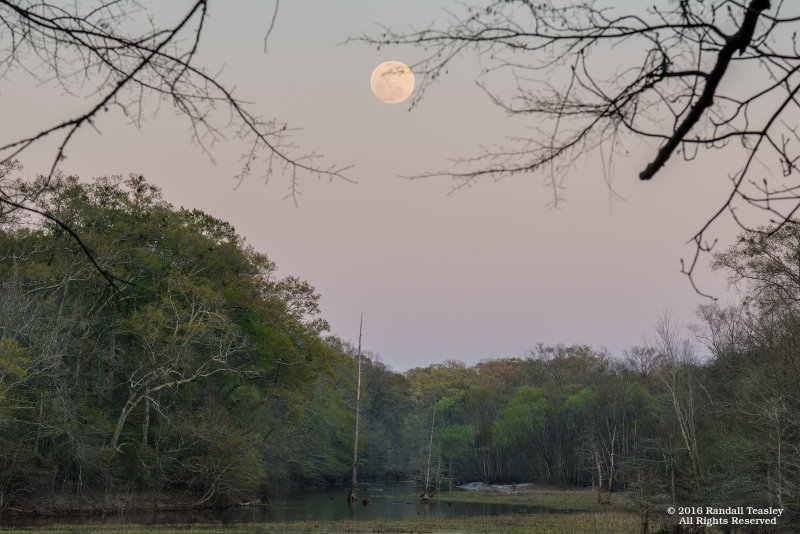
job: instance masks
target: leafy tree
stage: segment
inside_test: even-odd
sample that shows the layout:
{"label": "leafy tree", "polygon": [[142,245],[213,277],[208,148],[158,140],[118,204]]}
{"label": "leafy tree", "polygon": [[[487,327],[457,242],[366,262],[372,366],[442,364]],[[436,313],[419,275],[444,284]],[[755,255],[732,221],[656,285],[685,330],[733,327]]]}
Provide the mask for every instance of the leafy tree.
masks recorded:
{"label": "leafy tree", "polygon": [[448,476],[458,478],[456,476],[459,472],[458,467],[454,469],[453,466],[454,462],[457,464],[464,463],[465,458],[468,461],[471,455],[473,444],[477,434],[471,425],[456,425],[450,424],[440,429],[439,446],[441,449],[441,454],[449,466],[448,471]]}
{"label": "leafy tree", "polygon": [[466,472],[485,482],[492,482],[498,480],[503,472],[502,462],[493,435],[494,423],[498,413],[505,403],[508,395],[501,393],[505,386],[503,381],[497,382],[486,380],[482,370],[478,376],[480,382],[467,390],[464,394],[463,403],[459,411],[459,421],[470,426],[475,431],[472,446],[471,462],[474,467]]}
{"label": "leafy tree", "polygon": [[[48,219],[8,216],[0,224],[0,509],[55,494],[83,499],[142,492],[188,498],[184,505],[219,506],[268,495],[286,484],[347,478],[353,433],[354,347],[326,333],[327,323],[319,318],[318,295],[311,285],[294,277],[278,278],[275,263],[246,245],[229,224],[203,212],[173,208],[161,199],[159,190],[140,177],[102,179],[87,183],[57,175],[36,202],[80,231],[102,265],[123,283],[114,292],[62,226]],[[725,505],[779,505],[790,511],[800,510],[798,347],[800,332],[795,292],[799,241],[793,224],[769,238],[748,234],[714,260],[717,268],[729,270],[742,300],[726,309],[714,304],[699,308],[703,325],[693,330],[709,351],[708,359],[700,360],[695,343],[665,316],[656,326],[655,339],[617,359],[587,346],[539,346],[526,358],[497,359],[469,366],[455,360],[396,374],[371,353],[363,360],[363,438],[358,452],[364,478],[425,475],[429,497],[444,475],[461,480],[510,481],[531,480],[578,487],[598,487],[598,499],[605,504],[615,490],[626,490],[641,513],[643,532],[653,523],[668,522],[662,515],[668,505],[687,501]]]}
{"label": "leafy tree", "polygon": [[[328,324],[318,318],[317,294],[309,284],[296,278],[276,279],[275,264],[246,245],[229,224],[199,211],[177,210],[160,199],[160,191],[140,177],[101,179],[89,184],[56,175],[37,201],[39,209],[53,213],[83,235],[96,260],[124,284],[113,291],[60,223],[37,219],[5,220],[0,233],[0,347],[0,413],[16,415],[0,417],[1,492],[14,498],[74,487],[79,492],[134,490],[187,491],[197,506],[235,501],[304,473],[321,476],[325,470],[296,454],[290,443],[317,438],[319,450],[337,446],[338,432],[316,435],[306,416],[321,406],[335,408],[339,392],[323,384],[342,364],[343,355],[321,338]],[[322,396],[312,402],[311,390]]]}
{"label": "leafy tree", "polygon": [[529,463],[533,465],[536,473],[542,473],[537,468],[542,462],[545,466],[543,478],[547,481],[555,482],[555,464],[549,446],[549,420],[554,416],[554,408],[552,403],[546,398],[541,390],[526,386],[522,386],[516,390],[511,398],[501,412],[495,423],[493,433],[496,440],[508,447],[526,451],[525,455]]}
{"label": "leafy tree", "polygon": [[704,325],[702,336],[715,358],[711,373],[716,377],[725,377],[724,381],[716,381],[722,403],[720,414],[721,454],[731,465],[725,471],[736,482],[722,485],[730,500],[741,499],[744,493],[758,494],[790,508],[798,507],[800,480],[797,461],[799,452],[796,445],[800,429],[800,378],[796,348],[800,339],[800,322],[798,312],[798,259],[800,252],[797,224],[793,221],[768,237],[762,233],[745,233],[727,250],[715,256],[714,268],[726,270],[731,282],[740,292],[741,302],[727,308],[712,304],[700,309]]}

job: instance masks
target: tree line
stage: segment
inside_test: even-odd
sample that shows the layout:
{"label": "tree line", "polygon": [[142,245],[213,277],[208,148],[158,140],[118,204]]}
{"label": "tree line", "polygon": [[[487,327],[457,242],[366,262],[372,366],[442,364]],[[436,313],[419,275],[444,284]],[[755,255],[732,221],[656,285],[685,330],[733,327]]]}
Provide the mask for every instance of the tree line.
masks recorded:
{"label": "tree line", "polygon": [[[57,175],[44,187],[7,179],[2,186],[11,194],[31,196],[40,211],[52,214],[78,232],[93,254],[90,259],[61,225],[26,211],[0,211],[0,512],[27,509],[50,498],[144,494],[178,496],[191,506],[221,506],[262,499],[292,486],[349,479],[355,419],[356,347],[330,334],[328,325],[319,315],[319,296],[310,284],[293,276],[279,277],[274,262],[248,245],[230,224],[198,210],[178,209],[163,200],[159,190],[139,176],[103,178],[89,182]],[[700,306],[695,327],[684,331],[665,315],[647,341],[616,356],[584,345],[538,346],[524,357],[491,359],[470,366],[456,360],[395,373],[369,352],[363,357],[358,468],[361,479],[416,477],[433,491],[444,481],[529,482],[594,489],[603,504],[624,490],[646,518],[672,505],[769,505],[797,511],[800,479],[800,227],[785,224],[777,233],[744,233],[730,249],[715,256],[714,268],[727,273],[738,292],[735,304]],[[91,262],[92,257],[116,282],[114,287]]]}

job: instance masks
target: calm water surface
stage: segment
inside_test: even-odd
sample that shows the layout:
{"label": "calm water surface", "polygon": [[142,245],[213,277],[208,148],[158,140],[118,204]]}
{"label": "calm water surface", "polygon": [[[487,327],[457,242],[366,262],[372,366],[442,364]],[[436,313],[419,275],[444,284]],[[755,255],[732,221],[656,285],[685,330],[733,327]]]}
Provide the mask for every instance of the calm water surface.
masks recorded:
{"label": "calm water surface", "polygon": [[[254,506],[216,511],[186,511],[121,514],[110,514],[103,516],[70,516],[51,518],[0,519],[0,526],[41,526],[72,523],[112,524],[125,523],[148,524],[193,523],[223,523],[353,519],[357,520],[427,518],[450,518],[455,517],[547,512],[552,511],[536,507],[505,504],[471,503],[444,500],[422,505],[418,500],[420,492],[411,481],[371,484],[359,485],[359,499],[369,498],[370,502],[365,506],[360,501],[352,507],[345,501],[350,486],[331,486],[320,488],[313,488],[288,496],[274,498],[268,506]],[[450,492],[444,491],[439,494],[446,499]]]}

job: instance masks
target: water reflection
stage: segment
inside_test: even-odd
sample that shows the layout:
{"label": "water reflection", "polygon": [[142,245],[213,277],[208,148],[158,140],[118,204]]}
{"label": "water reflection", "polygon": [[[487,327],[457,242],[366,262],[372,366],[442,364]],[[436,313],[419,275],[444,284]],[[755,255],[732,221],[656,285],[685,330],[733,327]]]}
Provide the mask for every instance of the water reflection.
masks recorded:
{"label": "water reflection", "polygon": [[[268,506],[253,506],[214,511],[184,511],[168,512],[164,511],[128,514],[111,514],[103,516],[75,516],[52,518],[0,518],[0,526],[43,526],[55,524],[73,524],[82,523],[115,524],[133,523],[140,524],[210,523],[266,522],[312,520],[358,520],[428,518],[444,518],[552,511],[518,505],[462,502],[447,499],[448,492],[440,494],[443,500],[436,500],[424,505],[419,502],[419,492],[412,481],[359,485],[359,499],[349,506],[346,499],[350,487],[342,485],[308,489],[296,494],[273,498]],[[367,505],[363,504],[363,499],[369,499]]]}

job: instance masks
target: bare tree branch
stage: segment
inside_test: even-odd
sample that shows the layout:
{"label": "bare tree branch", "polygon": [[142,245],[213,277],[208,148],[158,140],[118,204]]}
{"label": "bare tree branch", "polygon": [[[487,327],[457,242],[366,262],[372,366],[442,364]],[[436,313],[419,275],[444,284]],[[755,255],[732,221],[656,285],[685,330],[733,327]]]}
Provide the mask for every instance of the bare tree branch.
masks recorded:
{"label": "bare tree branch", "polygon": [[[235,176],[238,184],[255,172],[265,179],[276,172],[288,177],[288,198],[297,203],[301,180],[308,177],[354,182],[344,174],[350,167],[337,165],[321,166],[315,153],[300,153],[287,139],[292,130],[285,123],[260,118],[251,111],[249,104],[238,98],[229,86],[197,64],[196,57],[208,14],[208,0],[195,0],[174,24],[157,25],[135,0],[100,0],[68,3],[33,0],[0,0],[0,77],[7,77],[14,71],[26,72],[41,84],[58,86],[65,94],[76,97],[84,109],[69,119],[57,121],[35,132],[23,133],[23,124],[10,132],[11,139],[0,139],[0,167],[8,167],[31,148],[55,137],[57,145],[45,177],[47,184],[59,168],[79,131],[88,125],[98,131],[97,119],[112,108],[119,108],[134,126],[142,125],[146,105],[151,102],[168,102],[189,122],[192,140],[212,159],[212,145],[228,137],[241,141],[245,147],[240,172]],[[30,198],[11,198],[0,191],[0,204],[34,213],[52,220],[75,238],[82,250],[113,287],[116,279],[98,265],[88,248],[73,231],[52,215],[36,209]],[[275,25],[279,5],[277,1],[265,39],[265,44]],[[140,28],[131,32],[126,27]]]}
{"label": "bare tree branch", "polygon": [[692,106],[690,111],[659,151],[655,159],[640,174],[641,180],[649,180],[660,170],[674,151],[696,124],[707,108],[712,105],[718,87],[736,50],[740,55],[744,53],[751,42],[758,18],[762,11],[770,7],[770,0],[752,0],[739,30],[736,34],[726,39],[725,44],[719,52],[714,67],[708,75],[704,75],[705,85],[702,92]]}
{"label": "bare tree branch", "polygon": [[[626,143],[633,138],[659,142],[650,162],[638,177],[650,181],[676,152],[688,163],[707,151],[721,151],[732,167],[702,171],[703,179],[730,178],[730,193],[688,242],[695,249],[681,267],[699,294],[703,294],[692,278],[701,255],[710,252],[717,240],[706,237],[724,216],[748,230],[759,230],[766,216],[774,228],[782,226],[800,209],[800,136],[795,125],[800,121],[800,52],[796,40],[796,24],[800,19],[800,5],[779,0],[684,0],[620,7],[611,1],[565,0],[489,0],[450,14],[449,23],[401,32],[383,27],[380,33],[350,40],[379,46],[404,45],[422,49],[424,56],[412,66],[420,82],[411,107],[463,56],[476,57],[481,67],[477,80],[492,101],[510,115],[530,117],[534,132],[527,138],[512,138],[473,157],[459,159],[455,168],[413,177],[450,177],[456,190],[483,180],[542,171],[545,185],[553,189],[553,205],[560,203],[563,180],[579,159],[600,152],[605,166],[627,151]],[[516,82],[511,91],[491,87],[508,87],[509,79]]]}

